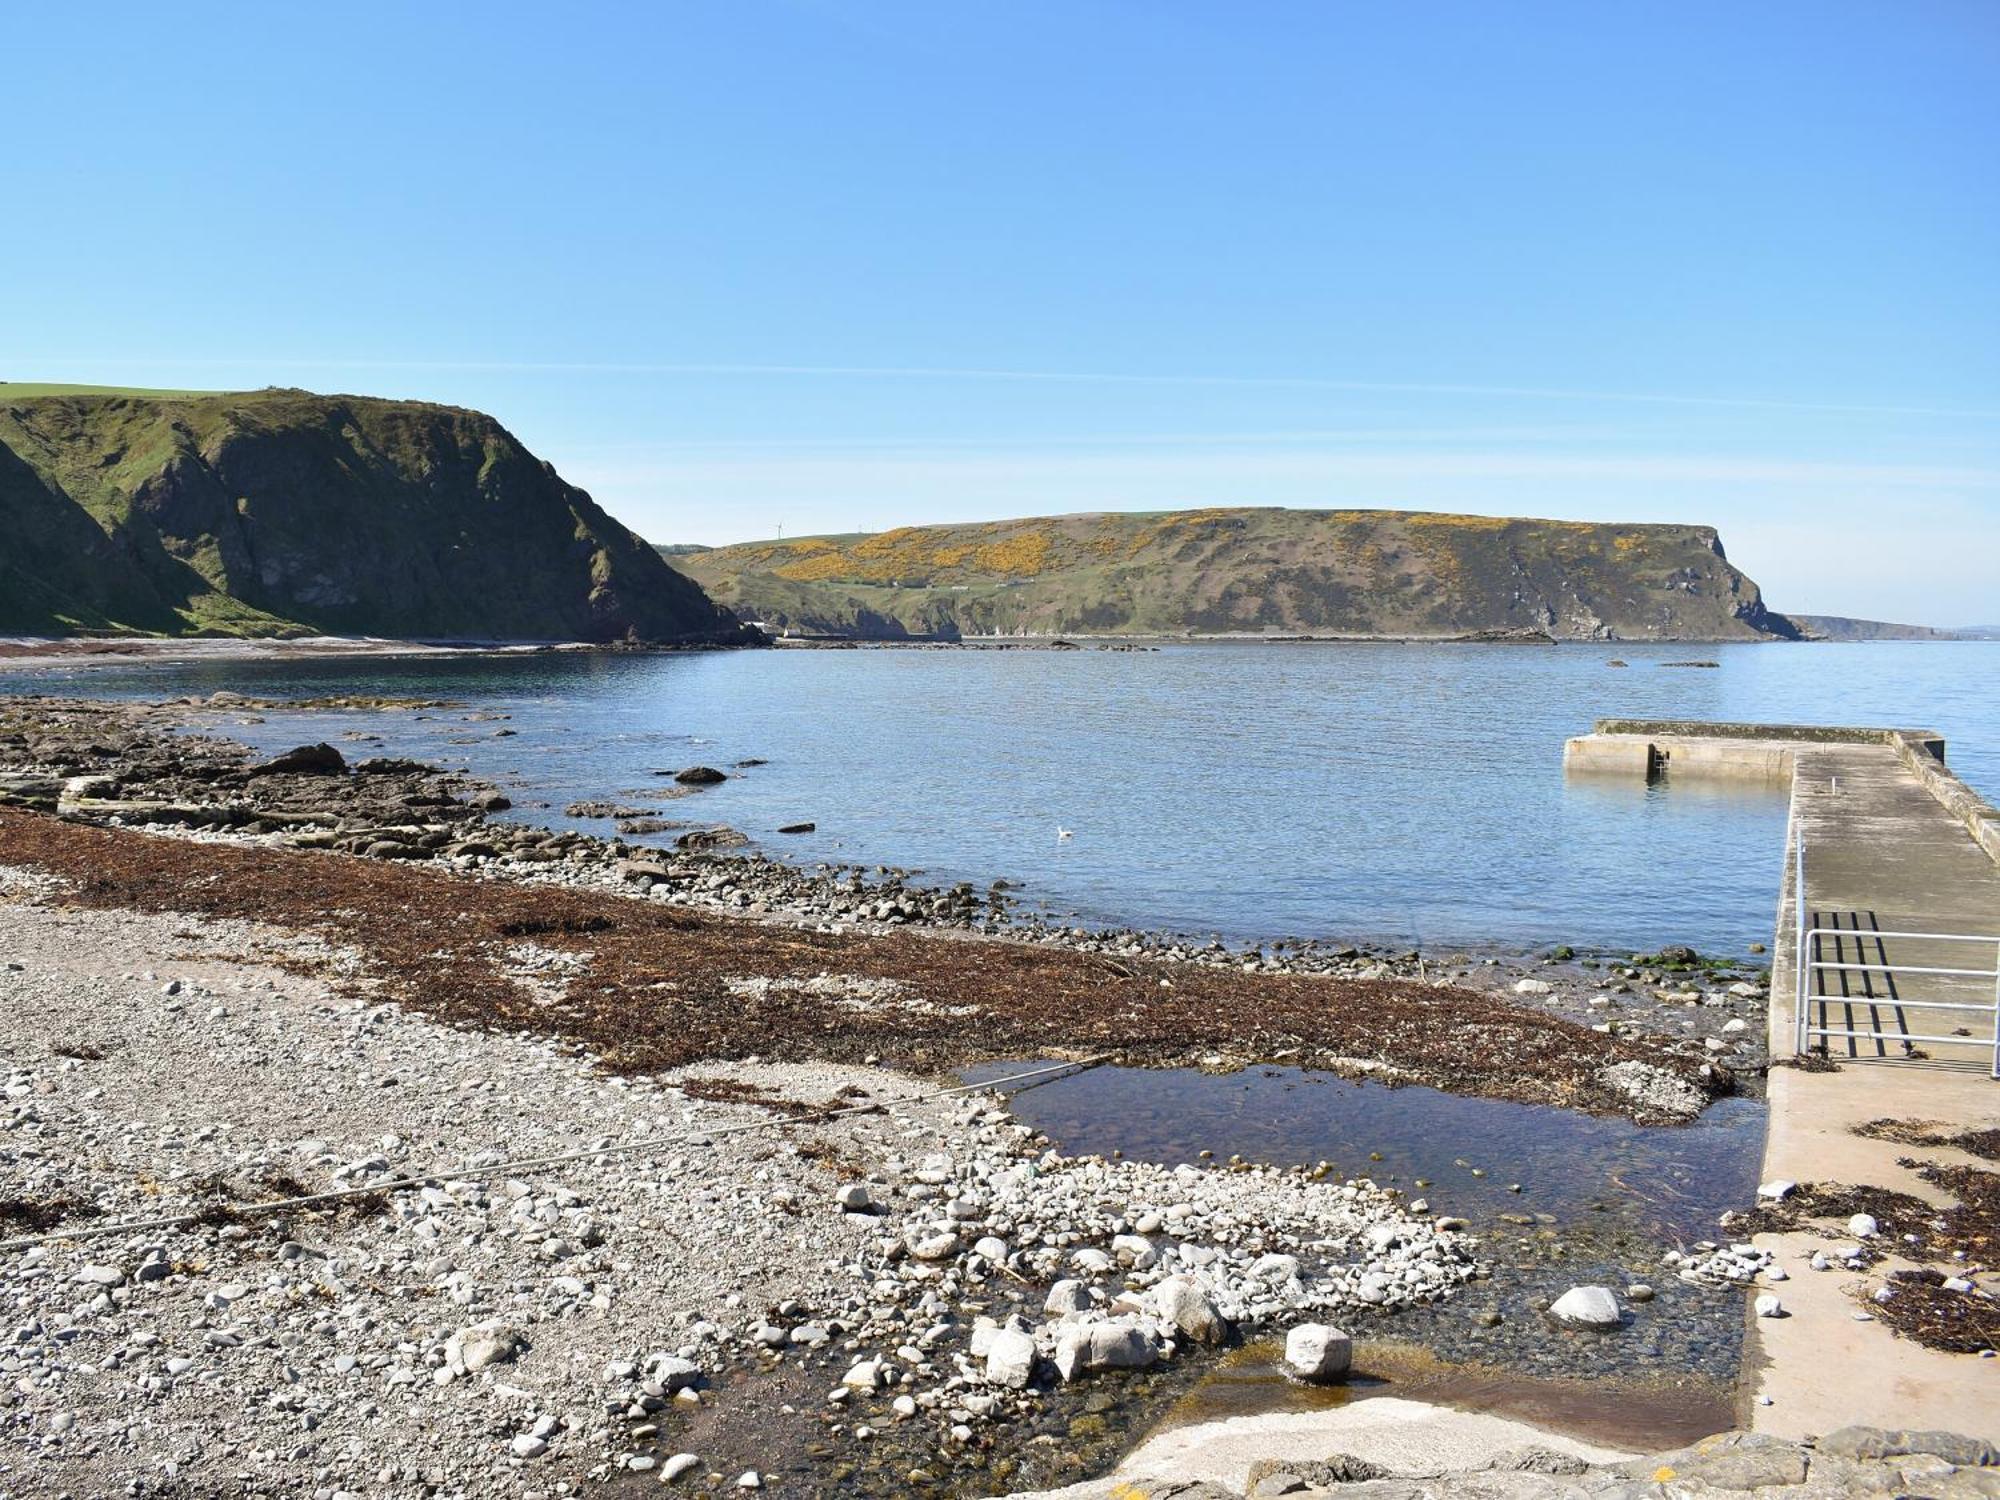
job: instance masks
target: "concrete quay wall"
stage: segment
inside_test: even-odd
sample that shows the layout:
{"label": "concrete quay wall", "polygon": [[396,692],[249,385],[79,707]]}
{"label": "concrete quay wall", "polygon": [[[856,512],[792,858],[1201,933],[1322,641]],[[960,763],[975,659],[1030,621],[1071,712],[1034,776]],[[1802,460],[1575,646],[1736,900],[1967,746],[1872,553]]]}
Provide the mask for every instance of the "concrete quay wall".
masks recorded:
{"label": "concrete quay wall", "polygon": [[1569,773],[1637,776],[1646,779],[1679,776],[1789,783],[1796,772],[1799,751],[1844,746],[1886,747],[1939,805],[1945,808],[1989,857],[2000,863],[2000,809],[1953,774],[1945,763],[1946,741],[1935,731],[1898,728],[1610,718],[1596,721],[1593,733],[1566,741],[1563,766]]}

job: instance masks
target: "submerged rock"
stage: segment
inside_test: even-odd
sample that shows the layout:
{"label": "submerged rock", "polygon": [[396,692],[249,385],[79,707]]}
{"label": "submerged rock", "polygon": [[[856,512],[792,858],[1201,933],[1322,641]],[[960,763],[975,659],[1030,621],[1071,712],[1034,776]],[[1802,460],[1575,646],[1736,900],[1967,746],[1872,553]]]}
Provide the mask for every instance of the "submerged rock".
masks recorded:
{"label": "submerged rock", "polygon": [[1570,1289],[1550,1307],[1550,1315],[1566,1325],[1597,1330],[1606,1330],[1618,1328],[1622,1321],[1622,1314],[1615,1296],[1608,1288],[1601,1286],[1579,1286]]}
{"label": "submerged rock", "polygon": [[1637,1060],[1628,1060],[1604,1066],[1597,1074],[1598,1081],[1611,1092],[1639,1106],[1641,1111],[1678,1119],[1693,1119],[1707,1106],[1708,1096],[1693,1082],[1661,1067]]}
{"label": "submerged rock", "polygon": [[747,836],[735,829],[723,827],[714,829],[695,830],[681,835],[674,843],[677,848],[687,850],[711,850],[740,847],[750,842]]}

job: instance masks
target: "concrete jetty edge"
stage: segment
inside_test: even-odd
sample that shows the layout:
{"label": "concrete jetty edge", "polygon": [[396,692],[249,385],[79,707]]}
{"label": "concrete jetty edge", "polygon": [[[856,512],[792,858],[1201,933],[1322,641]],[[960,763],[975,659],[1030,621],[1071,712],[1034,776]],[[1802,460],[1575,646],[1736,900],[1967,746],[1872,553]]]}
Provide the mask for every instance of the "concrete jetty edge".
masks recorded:
{"label": "concrete jetty edge", "polygon": [[1565,744],[1564,765],[1566,772],[1636,775],[1649,779],[1675,774],[1785,782],[1792,776],[1799,748],[1844,745],[1886,745],[1933,798],[1963,824],[1974,842],[1995,862],[2000,864],[2000,809],[1961,780],[1945,765],[1946,742],[1937,731],[1907,728],[1608,718],[1596,720],[1592,734],[1572,738]]}

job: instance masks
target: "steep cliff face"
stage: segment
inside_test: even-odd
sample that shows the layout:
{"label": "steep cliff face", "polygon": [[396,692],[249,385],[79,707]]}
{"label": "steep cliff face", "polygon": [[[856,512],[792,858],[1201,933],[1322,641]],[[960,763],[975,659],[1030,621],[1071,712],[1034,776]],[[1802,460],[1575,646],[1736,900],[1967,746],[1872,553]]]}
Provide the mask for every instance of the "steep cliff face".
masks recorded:
{"label": "steep cliff face", "polygon": [[731,640],[745,635],[735,619],[488,416],[454,407],[289,391],[164,397],[74,393],[12,399],[0,384],[0,524],[14,542],[0,568],[0,631],[42,634],[109,629],[162,633],[353,634],[461,640]]}
{"label": "steep cliff face", "polygon": [[1977,628],[1951,629],[1845,617],[1796,613],[1787,615],[1807,639],[1831,641],[1941,641],[1977,639],[1994,633]]}
{"label": "steep cliff face", "polygon": [[1416,637],[1538,632],[1563,640],[1744,640],[1796,638],[1791,622],[1765,609],[1757,585],[1728,563],[1716,532],[1706,527],[1597,524],[1405,512],[1218,509],[1166,513],[1083,515],[669,551],[677,564],[742,617],[800,633],[877,638],[1006,634],[1229,634]]}

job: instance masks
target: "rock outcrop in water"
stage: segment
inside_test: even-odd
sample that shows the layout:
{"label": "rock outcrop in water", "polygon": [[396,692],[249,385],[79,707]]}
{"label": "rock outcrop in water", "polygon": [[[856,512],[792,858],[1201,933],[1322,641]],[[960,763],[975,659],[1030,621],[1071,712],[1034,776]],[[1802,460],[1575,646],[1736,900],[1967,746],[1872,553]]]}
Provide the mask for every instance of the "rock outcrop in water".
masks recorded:
{"label": "rock outcrop in water", "polygon": [[0,633],[63,635],[82,631],[259,636],[318,633],[449,640],[736,641],[750,633],[488,415],[453,407],[276,389],[238,394],[75,392],[15,395],[0,386]]}
{"label": "rock outcrop in water", "polygon": [[1764,606],[1757,585],[1728,562],[1715,530],[1697,526],[1621,525],[1363,510],[1310,511],[1266,508],[1081,515],[662,551],[742,618],[800,634],[869,639],[990,635],[1125,634],[1686,640],[1794,639],[1796,627]]}

